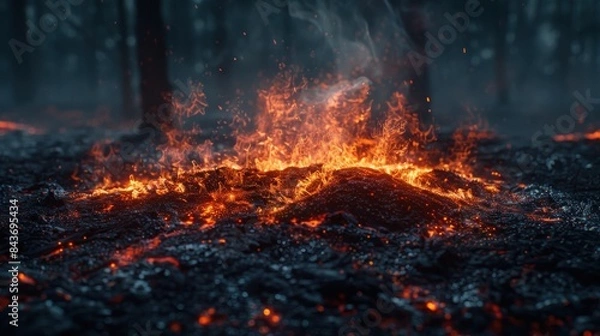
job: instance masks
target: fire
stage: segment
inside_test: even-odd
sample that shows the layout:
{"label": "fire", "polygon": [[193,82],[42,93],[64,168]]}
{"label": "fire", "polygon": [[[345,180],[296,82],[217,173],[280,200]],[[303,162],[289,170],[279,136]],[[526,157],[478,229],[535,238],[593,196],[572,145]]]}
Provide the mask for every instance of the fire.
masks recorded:
{"label": "fire", "polygon": [[[492,136],[476,124],[457,131],[453,138],[454,146],[447,156],[425,148],[436,139],[433,127],[421,129],[417,116],[407,108],[405,99],[401,93],[394,93],[382,110],[374,111],[371,95],[372,84],[367,78],[347,79],[331,78],[321,81],[312,81],[287,71],[276,77],[270,87],[258,93],[259,112],[254,122],[244,113],[235,113],[232,125],[237,141],[231,150],[217,150],[211,141],[199,143],[194,139],[201,131],[196,128],[185,130],[186,117],[204,113],[207,106],[204,94],[199,90],[187,104],[175,100],[176,123],[181,126],[167,130],[165,141],[149,152],[131,159],[126,147],[100,143],[91,152],[94,162],[91,178],[81,180],[94,182],[91,197],[114,195],[128,199],[135,199],[190,192],[202,196],[202,201],[196,204],[188,224],[198,218],[203,225],[213,225],[228,214],[254,213],[259,215],[263,222],[277,222],[274,216],[288,205],[307,198],[323,190],[336,179],[336,172],[352,168],[368,169],[386,174],[395,179],[460,203],[475,201],[472,189],[460,187],[452,189],[447,179],[439,181],[437,175],[446,170],[466,180],[483,184],[483,189],[489,192],[498,192],[498,185],[475,177],[470,169],[469,156],[477,141]],[[262,205],[254,204],[247,193],[246,187],[267,182],[270,186],[261,194],[268,201]],[[381,122],[374,121],[373,113],[385,116]],[[316,226],[312,219],[305,224]],[[299,169],[303,169],[301,174],[294,174]]]}
{"label": "fire", "polygon": [[561,142],[573,142],[585,140],[592,141],[596,141],[600,140],[600,130],[596,130],[591,132],[583,133],[558,134],[554,136],[553,137],[554,141]]}
{"label": "fire", "polygon": [[39,134],[43,132],[40,129],[24,124],[8,121],[4,121],[0,120],[0,135],[5,134],[12,131],[20,131],[31,134]]}

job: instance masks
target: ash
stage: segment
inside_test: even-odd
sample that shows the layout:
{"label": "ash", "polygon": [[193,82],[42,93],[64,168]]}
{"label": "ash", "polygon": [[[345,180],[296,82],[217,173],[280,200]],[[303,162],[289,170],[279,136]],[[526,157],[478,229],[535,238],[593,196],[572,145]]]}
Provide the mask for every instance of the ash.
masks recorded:
{"label": "ash", "polygon": [[[339,188],[330,188],[322,199],[317,195],[285,213],[276,224],[263,224],[253,213],[222,218],[208,228],[197,223],[181,224],[193,195],[168,195],[123,203],[111,195],[75,202],[79,189],[71,176],[99,135],[92,132],[70,132],[61,134],[33,135],[14,133],[1,137],[0,194],[4,200],[14,197],[19,199],[21,271],[28,279],[20,283],[19,335],[309,335],[500,334],[579,334],[600,329],[600,235],[598,171],[600,148],[599,142],[557,143],[542,149],[513,146],[508,150],[504,140],[488,140],[479,144],[474,168],[482,174],[497,170],[505,180],[504,191],[513,195],[513,204],[481,204],[458,213],[449,205],[429,194],[414,195],[417,205],[434,201],[435,207],[421,207],[409,214],[388,206],[384,187],[373,201],[345,186],[344,181],[377,188],[379,179],[375,173],[354,172],[362,177],[359,182],[340,178]],[[439,218],[430,213],[438,209],[456,221],[453,232],[438,231],[426,224]],[[304,216],[319,204],[324,215],[318,225],[293,224],[295,213]],[[3,336],[10,332],[5,309],[0,321]],[[2,288],[9,286],[10,274],[1,273]],[[9,250],[8,239],[1,239],[2,251]]]}

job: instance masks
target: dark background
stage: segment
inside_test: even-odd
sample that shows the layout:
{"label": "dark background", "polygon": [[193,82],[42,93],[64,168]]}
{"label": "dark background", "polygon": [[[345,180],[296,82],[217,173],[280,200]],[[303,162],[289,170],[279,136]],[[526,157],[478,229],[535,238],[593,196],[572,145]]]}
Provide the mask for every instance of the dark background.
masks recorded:
{"label": "dark background", "polygon": [[[417,75],[408,58],[410,52],[422,52],[426,42],[425,31],[434,35],[449,22],[446,16],[465,11],[466,1],[372,0],[368,1],[198,0],[161,1],[157,0],[5,0],[0,3],[0,25],[5,43],[0,58],[0,119],[31,123],[46,129],[82,126],[133,126],[164,100],[162,93],[178,87],[175,83],[203,83],[210,107],[203,121],[209,128],[215,119],[230,119],[229,109],[235,104],[251,115],[255,112],[255,92],[283,68],[295,66],[308,78],[318,78],[328,73],[350,78],[364,76],[373,82],[374,100],[384,101],[392,91],[404,91],[417,111],[426,114],[430,107],[438,126],[453,127],[457,121],[479,114],[501,133],[520,133],[526,136],[565,115],[575,100],[573,92],[590,90],[592,97],[600,96],[597,77],[600,71],[600,2],[595,0],[479,0],[483,13],[470,19],[466,31],[458,32],[454,41],[444,46],[444,51]],[[597,113],[593,111],[575,130],[586,130],[592,126]],[[432,104],[423,103],[425,97],[431,97]]]}

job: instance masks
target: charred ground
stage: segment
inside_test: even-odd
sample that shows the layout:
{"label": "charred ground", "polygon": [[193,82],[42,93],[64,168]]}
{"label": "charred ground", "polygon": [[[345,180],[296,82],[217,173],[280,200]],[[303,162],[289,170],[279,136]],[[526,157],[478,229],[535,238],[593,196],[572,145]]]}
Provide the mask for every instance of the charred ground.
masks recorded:
{"label": "charred ground", "polygon": [[[277,224],[266,225],[241,209],[235,217],[219,219],[215,225],[201,230],[199,223],[182,224],[192,203],[202,201],[201,191],[121,202],[117,196],[106,195],[75,201],[79,189],[72,177],[94,142],[106,134],[68,132],[63,134],[31,135],[12,133],[1,137],[1,197],[5,200],[15,196],[19,200],[21,271],[28,277],[20,282],[20,334],[73,335],[234,334],[403,334],[407,333],[450,334],[580,333],[600,330],[600,236],[598,167],[600,148],[597,142],[560,143],[541,149],[509,147],[504,139],[482,142],[473,158],[476,171],[485,176],[492,169],[499,172],[518,203],[501,205],[491,199],[472,208],[459,210],[442,198],[391,181],[377,172],[353,169],[337,172],[335,184],[280,213]],[[453,232],[440,232],[425,224],[445,217],[455,220]],[[250,182],[246,191],[256,203],[264,199]],[[321,215],[317,226],[292,223],[312,218],[312,212]],[[406,211],[389,200],[406,196]],[[259,185],[270,178],[268,174],[251,174]],[[217,182],[226,170],[207,173]],[[7,328],[7,314],[2,313],[2,329]],[[8,274],[2,274],[3,287],[9,283]],[[7,239],[2,239],[2,249],[8,251]],[[290,178],[304,172],[288,171]]]}

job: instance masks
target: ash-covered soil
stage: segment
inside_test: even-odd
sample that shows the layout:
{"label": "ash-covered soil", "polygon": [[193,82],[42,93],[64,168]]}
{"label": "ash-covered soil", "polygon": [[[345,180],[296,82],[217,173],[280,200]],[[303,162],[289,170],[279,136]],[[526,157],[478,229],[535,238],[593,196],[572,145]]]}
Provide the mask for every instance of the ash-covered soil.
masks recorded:
{"label": "ash-covered soil", "polygon": [[[73,175],[93,143],[107,135],[86,131],[43,135],[9,134],[0,137],[0,195],[7,212],[9,198],[18,198],[20,272],[24,273],[19,284],[19,329],[9,328],[7,310],[10,275],[4,270],[0,276],[2,309],[0,335],[313,335],[498,334],[578,334],[600,332],[600,142],[561,143],[540,149],[508,145],[508,140],[485,141],[471,160],[479,176],[498,176],[505,181],[503,193],[512,197],[501,200],[489,195],[478,205],[467,207],[416,189],[372,171],[340,171],[334,178],[336,182],[319,193],[281,211],[278,224],[263,225],[252,211],[242,208],[207,228],[185,216],[203,199],[203,193],[172,194],[124,202],[112,194],[80,199]],[[8,262],[8,223],[3,219],[0,245],[3,265]],[[292,223],[311,218],[312,211],[326,215],[317,226]],[[263,200],[247,183],[245,191],[256,202]],[[450,225],[439,218],[451,219],[454,230],[444,230]]]}

